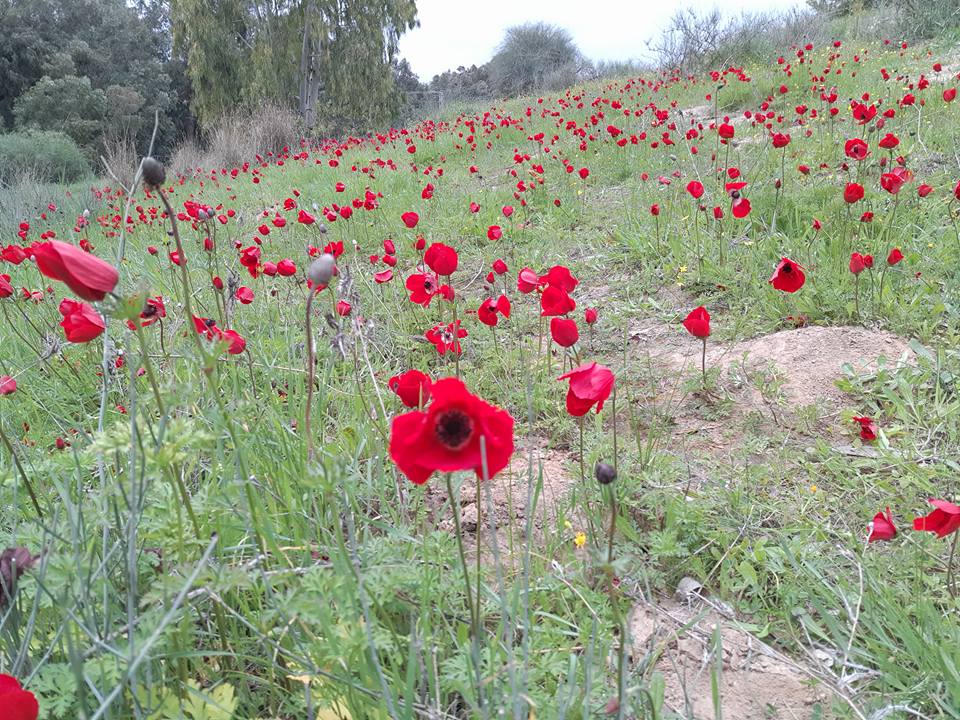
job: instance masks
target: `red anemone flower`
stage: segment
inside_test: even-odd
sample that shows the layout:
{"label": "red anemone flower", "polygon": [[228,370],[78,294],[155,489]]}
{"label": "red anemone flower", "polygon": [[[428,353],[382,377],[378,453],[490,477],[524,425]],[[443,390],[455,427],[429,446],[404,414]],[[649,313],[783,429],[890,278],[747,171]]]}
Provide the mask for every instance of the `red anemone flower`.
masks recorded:
{"label": "red anemone flower", "polygon": [[864,190],[863,186],[857,183],[851,182],[845,187],[843,195],[844,201],[850,204],[857,202],[863,199],[864,195]]}
{"label": "red anemone flower", "polygon": [[488,239],[492,241],[496,241],[502,238],[502,230],[499,226],[495,225],[491,225],[488,229],[487,234]]}
{"label": "red anemone flower", "polygon": [[938,538],[942,538],[960,529],[960,507],[948,501],[930,498],[929,502],[937,508],[926,516],[915,518],[913,522],[914,530],[934,532]]}
{"label": "red anemone flower", "polygon": [[702,306],[691,311],[682,323],[685,329],[692,335],[698,338],[707,338],[710,334],[710,316],[707,310]]}
{"label": "red anemone flower", "polygon": [[688,183],[687,187],[687,191],[694,199],[698,199],[702,197],[704,193],[704,187],[702,183],[696,180],[693,180]]}
{"label": "red anemone flower", "polygon": [[0,396],[12,395],[17,389],[17,383],[15,379],[8,375],[2,375],[0,378]]}
{"label": "red anemone flower", "polygon": [[415,484],[423,484],[434,471],[447,472],[473,470],[479,478],[483,478],[485,464],[487,478],[493,477],[508,465],[514,449],[514,420],[510,413],[490,404],[470,393],[458,378],[444,378],[433,384],[431,390],[433,399],[427,411],[414,410],[393,419],[389,448],[390,456],[402,472]]}
{"label": "red anemone flower", "polygon": [[104,332],[105,328],[105,322],[98,312],[90,305],[70,299],[63,299],[60,304],[58,309],[63,318],[60,324],[64,331],[66,339],[72,343],[83,343],[91,341]]}
{"label": "red anemone flower", "polygon": [[802,266],[788,258],[784,257],[779,263],[768,281],[775,289],[789,293],[793,293],[799,290],[805,284],[805,276]]}
{"label": "red anemone flower", "polygon": [[433,343],[438,353],[443,356],[448,350],[458,355],[462,354],[462,347],[460,343],[460,339],[468,336],[468,331],[460,326],[460,321],[459,319],[446,325],[442,324],[436,325],[425,333],[426,339]]}
{"label": "red anemone flower", "polygon": [[551,285],[546,288],[541,295],[541,316],[545,317],[550,316],[558,316],[565,315],[576,308],[576,303],[565,290],[558,286]]}
{"label": "red anemone flower", "polygon": [[889,253],[887,258],[887,262],[889,266],[893,266],[901,262],[904,258],[903,254],[899,248],[895,247],[896,248],[891,249]]}
{"label": "red anemone flower", "polygon": [[865,416],[854,416],[852,420],[860,425],[860,436],[864,441],[869,442],[876,440],[877,436],[878,428],[875,422],[872,418]]}
{"label": "red anemone flower", "polygon": [[458,255],[455,249],[442,243],[434,242],[427,249],[424,257],[424,261],[433,271],[442,276],[449,276],[458,268]]}
{"label": "red anemone flower", "polygon": [[585,415],[595,404],[597,414],[601,410],[605,402],[609,397],[613,389],[615,378],[610,369],[595,362],[591,362],[582,365],[560,376],[558,380],[569,379],[569,385],[566,401],[566,409],[571,416],[577,417]]}
{"label": "red anemone flower", "polygon": [[857,138],[846,140],[844,148],[845,155],[853,160],[860,161],[864,160],[870,153],[868,144],[864,140]]}
{"label": "red anemone flower", "polygon": [[3,711],[3,720],[36,720],[39,714],[39,704],[33,693],[23,689],[17,679],[8,675],[0,675],[0,707]]}
{"label": "red anemone flower", "polygon": [[401,214],[401,219],[404,224],[407,228],[412,229],[416,227],[419,221],[419,215],[415,212],[409,211]]}
{"label": "red anemone flower", "polygon": [[879,512],[875,515],[869,526],[870,533],[868,537],[868,542],[885,541],[893,539],[897,533],[897,529],[893,521],[892,514],[888,506],[885,513]]}
{"label": "red anemone flower", "polygon": [[436,275],[432,273],[415,273],[407,278],[405,285],[406,289],[410,292],[410,301],[424,307],[428,307],[432,299],[439,291],[440,284]]}
{"label": "red anemone flower", "polygon": [[562,347],[572,347],[579,339],[579,333],[577,323],[571,319],[559,317],[552,317],[550,324],[550,329],[552,340]]}
{"label": "red anemone flower", "polygon": [[538,288],[540,284],[540,277],[530,268],[526,267],[519,271],[517,285],[518,291],[523,294],[528,294]]}
{"label": "red anemone flower", "polygon": [[416,408],[423,407],[430,400],[432,381],[428,375],[416,369],[411,369],[397,376],[393,376],[389,381],[389,387],[399,398],[404,405],[409,408]]}
{"label": "red anemone flower", "polygon": [[854,252],[850,255],[849,268],[850,272],[857,275],[863,271],[867,267],[864,256],[860,253]]}
{"label": "red anemone flower", "polygon": [[118,271],[110,264],[70,244],[55,240],[36,243],[32,246],[33,255],[36,260],[38,268],[43,275],[63,282],[80,298],[90,301],[100,301],[115,288],[118,280]]}

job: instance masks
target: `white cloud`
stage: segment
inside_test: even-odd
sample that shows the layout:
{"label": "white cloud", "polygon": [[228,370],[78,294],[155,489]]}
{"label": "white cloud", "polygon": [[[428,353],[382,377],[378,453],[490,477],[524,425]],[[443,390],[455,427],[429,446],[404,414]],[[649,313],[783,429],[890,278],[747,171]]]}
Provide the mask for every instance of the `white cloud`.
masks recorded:
{"label": "white cloud", "polygon": [[[614,0],[603,2],[560,0],[486,0],[482,2],[465,3],[454,0],[417,0],[420,27],[403,36],[400,42],[400,52],[423,81],[429,81],[434,75],[459,66],[480,65],[491,58],[507,27],[531,21],[542,21],[561,26],[569,31],[580,50],[588,57],[595,60],[633,59],[647,56],[647,42],[657,37],[677,8],[690,6],[703,10],[719,6],[717,0],[687,0],[677,3],[660,0]],[[801,0],[728,0],[719,5],[726,14],[735,14],[741,11],[776,10],[804,5]]]}

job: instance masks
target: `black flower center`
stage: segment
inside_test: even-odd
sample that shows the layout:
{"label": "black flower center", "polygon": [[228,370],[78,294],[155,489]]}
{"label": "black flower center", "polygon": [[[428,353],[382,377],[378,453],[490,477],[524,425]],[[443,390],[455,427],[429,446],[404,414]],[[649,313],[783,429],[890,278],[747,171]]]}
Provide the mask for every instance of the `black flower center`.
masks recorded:
{"label": "black flower center", "polygon": [[444,411],[438,414],[435,421],[434,430],[437,438],[441,444],[451,450],[460,450],[466,445],[473,435],[474,423],[471,417],[462,411],[454,409]]}
{"label": "black flower center", "polygon": [[788,273],[792,272],[792,267],[789,265],[784,265],[781,272]]}

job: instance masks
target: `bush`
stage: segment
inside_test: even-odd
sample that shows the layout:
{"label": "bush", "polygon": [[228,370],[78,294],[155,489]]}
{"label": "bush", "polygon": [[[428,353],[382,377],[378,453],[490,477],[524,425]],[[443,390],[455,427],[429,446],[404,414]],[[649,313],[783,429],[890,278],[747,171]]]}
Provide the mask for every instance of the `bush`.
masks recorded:
{"label": "bush", "polygon": [[12,184],[20,174],[28,174],[42,181],[53,182],[67,182],[75,180],[89,173],[89,167],[83,153],[74,141],[64,133],[52,131],[28,131],[0,134],[0,183]]}
{"label": "bush", "polygon": [[500,95],[513,95],[543,89],[559,89],[572,83],[577,77],[584,62],[569,33],[565,29],[540,22],[516,26],[507,29],[505,37],[489,64],[491,83]]}

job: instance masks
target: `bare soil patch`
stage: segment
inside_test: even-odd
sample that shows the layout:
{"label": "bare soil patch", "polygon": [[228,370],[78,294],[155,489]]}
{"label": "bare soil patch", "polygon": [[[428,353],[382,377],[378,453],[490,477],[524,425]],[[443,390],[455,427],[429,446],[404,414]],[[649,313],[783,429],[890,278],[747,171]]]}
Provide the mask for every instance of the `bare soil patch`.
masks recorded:
{"label": "bare soil patch", "polygon": [[711,720],[716,717],[712,689],[712,675],[716,674],[717,660],[713,638],[716,627],[720,626],[722,659],[719,680],[720,705],[725,720],[757,720],[761,718],[829,718],[832,693],[828,683],[823,682],[819,669],[788,657],[745,630],[722,605],[710,606],[698,597],[689,602],[667,599],[635,606],[629,619],[634,662],[649,656],[656,658],[654,667],[665,679],[665,703],[670,710],[692,720]]}
{"label": "bare soil patch", "polygon": [[891,369],[915,359],[907,340],[888,332],[860,327],[807,327],[783,331],[727,345],[708,340],[706,360],[708,371],[721,369],[713,393],[699,392],[697,380],[700,374],[702,345],[679,328],[649,321],[636,325],[630,332],[651,378],[647,398],[675,437],[682,437],[689,448],[702,450],[712,455],[727,455],[738,450],[746,436],[760,428],[785,430],[796,436],[849,436],[851,430],[838,425],[839,413],[848,398],[836,384],[844,375],[844,365],[848,365],[858,374],[874,373],[882,363]]}
{"label": "bare soil patch", "polygon": [[[527,522],[532,512],[531,553],[546,554],[562,508],[568,506],[570,493],[579,480],[575,473],[568,472],[574,459],[565,452],[549,448],[546,442],[538,439],[516,449],[510,465],[489,482],[489,499],[486,487],[481,486],[478,508],[476,483],[472,478],[464,482],[459,493],[460,517],[465,536],[475,537],[478,525],[478,514],[481,524],[482,560],[486,563],[494,562],[489,514],[492,509],[501,561],[508,567],[517,567],[525,551]],[[438,515],[438,528],[452,532],[455,526],[443,484],[430,484],[427,489],[428,504]],[[534,506],[531,502],[542,476],[542,485]],[[475,553],[475,540],[467,543],[470,554]]]}

